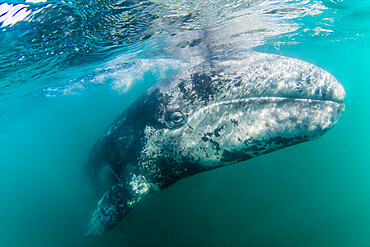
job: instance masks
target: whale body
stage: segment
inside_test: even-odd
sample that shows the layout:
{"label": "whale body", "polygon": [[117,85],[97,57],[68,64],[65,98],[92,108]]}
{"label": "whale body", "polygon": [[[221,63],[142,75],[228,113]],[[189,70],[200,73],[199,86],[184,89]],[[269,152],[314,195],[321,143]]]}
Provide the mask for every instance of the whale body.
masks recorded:
{"label": "whale body", "polygon": [[325,133],[335,125],[344,109],[345,92],[342,86],[331,74],[316,66],[300,60],[276,55],[252,52],[226,58],[221,57],[210,59],[189,69],[183,70],[156,84],[124,111],[97,142],[90,154],[86,169],[95,186],[95,190],[101,197],[91,218],[86,235],[93,236],[109,231],[129,213],[145,195],[163,189],[188,176],[250,159],[254,157],[317,138]]}

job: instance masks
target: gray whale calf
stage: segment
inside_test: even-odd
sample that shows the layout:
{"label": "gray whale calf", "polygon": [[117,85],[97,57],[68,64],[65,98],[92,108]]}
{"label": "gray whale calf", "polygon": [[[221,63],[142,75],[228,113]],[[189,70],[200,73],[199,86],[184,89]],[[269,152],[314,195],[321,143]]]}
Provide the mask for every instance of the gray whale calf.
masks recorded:
{"label": "gray whale calf", "polygon": [[131,211],[143,197],[149,193],[161,190],[181,179],[195,174],[239,162],[286,147],[314,139],[322,135],[335,125],[344,109],[345,91],[339,82],[330,74],[314,65],[295,59],[274,55],[251,52],[229,58],[219,58],[209,59],[201,64],[180,72],[160,82],[151,88],[126,110],[108,129],[105,135],[98,140],[89,156],[87,171],[101,197],[91,218],[86,235],[93,236],[109,231]]}

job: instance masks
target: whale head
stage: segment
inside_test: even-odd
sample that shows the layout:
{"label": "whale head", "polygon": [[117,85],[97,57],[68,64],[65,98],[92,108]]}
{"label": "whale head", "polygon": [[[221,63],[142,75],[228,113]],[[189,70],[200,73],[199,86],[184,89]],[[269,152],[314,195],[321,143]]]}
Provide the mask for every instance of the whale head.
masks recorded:
{"label": "whale head", "polygon": [[144,124],[144,134],[145,146],[141,149],[140,160],[142,166],[152,169],[153,163],[163,162],[174,169],[172,173],[183,173],[175,167],[194,171],[194,163],[202,171],[228,164],[242,161],[289,146],[314,139],[322,135],[335,125],[344,109],[345,92],[342,86],[331,74],[316,66],[300,60],[275,55],[252,52],[239,57],[211,60],[189,70],[183,71],[154,86],[139,100],[141,108],[146,102],[150,121]]}

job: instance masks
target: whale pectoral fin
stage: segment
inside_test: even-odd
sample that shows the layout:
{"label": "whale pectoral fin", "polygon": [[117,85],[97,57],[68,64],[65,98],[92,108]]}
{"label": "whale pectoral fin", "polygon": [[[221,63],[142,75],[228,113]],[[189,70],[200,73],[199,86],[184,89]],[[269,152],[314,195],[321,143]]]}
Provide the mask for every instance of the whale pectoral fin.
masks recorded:
{"label": "whale pectoral fin", "polygon": [[135,206],[141,199],[144,195],[145,196],[149,191],[148,187],[145,191],[140,190],[136,190],[131,186],[132,180],[131,183],[126,185],[120,184],[115,185],[111,189],[104,193],[102,197],[98,203],[96,209],[92,215],[89,223],[87,231],[85,232],[85,236],[96,236],[108,231],[115,227]]}

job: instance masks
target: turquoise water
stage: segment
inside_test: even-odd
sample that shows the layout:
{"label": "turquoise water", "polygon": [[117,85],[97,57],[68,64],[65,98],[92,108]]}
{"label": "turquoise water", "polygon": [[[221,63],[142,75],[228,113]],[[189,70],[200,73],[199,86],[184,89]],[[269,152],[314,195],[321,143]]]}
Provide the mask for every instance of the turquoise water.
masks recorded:
{"label": "turquoise water", "polygon": [[[120,15],[125,6],[118,13],[113,11],[114,1],[54,2],[27,3],[25,8],[41,11],[13,24],[1,26],[0,47],[3,58],[0,64],[0,117],[0,246],[352,246],[370,246],[370,134],[369,127],[370,105],[369,34],[370,6],[367,1],[331,1],[257,1],[230,1],[230,7],[218,8],[215,2],[212,9],[206,1],[166,1],[166,7],[162,1],[152,1],[132,8],[127,15]],[[221,25],[229,22],[239,26],[235,33],[229,32],[212,44],[218,53],[250,49],[292,57],[310,62],[330,72],[342,83],[347,92],[346,110],[336,126],[320,139],[288,148],[235,165],[197,175],[183,180],[165,190],[148,196],[112,231],[99,237],[87,238],[82,236],[97,201],[86,190],[81,170],[93,145],[115,118],[146,89],[168,75],[188,66],[199,57],[199,53],[184,55],[170,40],[187,38],[187,32],[209,28],[211,33],[226,29]],[[249,18],[269,23],[274,32]],[[234,21],[234,14],[249,21]],[[194,13],[190,20],[184,18],[186,13]],[[223,27],[214,31],[213,26]],[[17,5],[21,1],[7,3]],[[71,15],[75,21],[67,21]]]}

